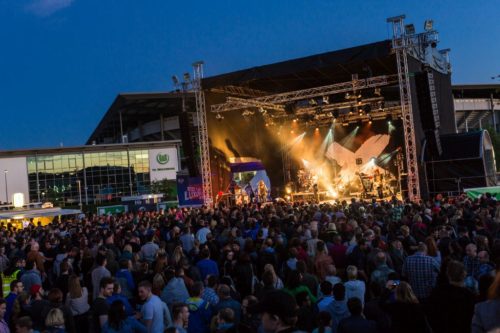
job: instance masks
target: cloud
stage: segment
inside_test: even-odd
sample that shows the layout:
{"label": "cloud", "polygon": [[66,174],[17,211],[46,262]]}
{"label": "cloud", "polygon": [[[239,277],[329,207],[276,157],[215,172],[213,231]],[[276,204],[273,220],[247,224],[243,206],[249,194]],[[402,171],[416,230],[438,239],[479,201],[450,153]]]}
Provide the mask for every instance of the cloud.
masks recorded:
{"label": "cloud", "polygon": [[75,1],[73,0],[33,0],[26,6],[26,10],[38,16],[45,17],[49,16],[58,11],[68,7]]}

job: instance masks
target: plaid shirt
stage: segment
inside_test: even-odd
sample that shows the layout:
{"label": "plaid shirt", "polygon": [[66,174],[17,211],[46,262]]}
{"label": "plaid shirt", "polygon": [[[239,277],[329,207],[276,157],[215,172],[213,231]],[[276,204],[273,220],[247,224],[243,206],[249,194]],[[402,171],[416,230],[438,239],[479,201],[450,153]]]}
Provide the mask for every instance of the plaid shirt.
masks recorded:
{"label": "plaid shirt", "polygon": [[214,306],[218,304],[219,302],[219,298],[217,294],[213,288],[207,287],[206,287],[203,292],[202,299],[209,303],[210,305]]}
{"label": "plaid shirt", "polygon": [[477,278],[481,264],[478,258],[477,257],[473,257],[465,256],[463,262],[465,269],[467,273],[467,276],[471,276],[475,278]]}
{"label": "plaid shirt", "polygon": [[403,267],[403,275],[407,277],[410,284],[417,298],[422,299],[429,297],[433,288],[435,287],[437,277],[440,269],[439,265],[435,259],[420,252],[418,252],[411,256],[407,257]]}

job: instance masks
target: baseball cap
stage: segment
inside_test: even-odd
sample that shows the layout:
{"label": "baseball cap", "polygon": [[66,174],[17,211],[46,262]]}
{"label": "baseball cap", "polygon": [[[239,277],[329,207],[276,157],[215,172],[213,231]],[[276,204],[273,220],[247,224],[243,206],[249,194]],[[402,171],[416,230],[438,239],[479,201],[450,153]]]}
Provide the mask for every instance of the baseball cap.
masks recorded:
{"label": "baseball cap", "polygon": [[42,287],[41,285],[35,284],[36,285],[32,285],[30,289],[30,294],[34,296],[35,295],[39,292]]}
{"label": "baseball cap", "polygon": [[250,313],[263,313],[265,312],[271,315],[275,315],[283,320],[289,318],[295,317],[297,315],[296,312],[297,305],[294,297],[284,291],[280,290],[277,290],[266,293],[260,302],[253,306],[248,309]]}

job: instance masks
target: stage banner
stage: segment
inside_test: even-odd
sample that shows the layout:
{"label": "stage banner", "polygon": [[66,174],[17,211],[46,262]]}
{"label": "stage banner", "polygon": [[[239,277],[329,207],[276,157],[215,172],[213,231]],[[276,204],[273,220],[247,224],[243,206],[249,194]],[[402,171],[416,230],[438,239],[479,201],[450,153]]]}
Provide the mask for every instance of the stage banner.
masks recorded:
{"label": "stage banner", "polygon": [[191,177],[184,175],[177,175],[177,191],[178,195],[179,207],[199,207],[203,205],[203,193],[202,182],[201,177]]}

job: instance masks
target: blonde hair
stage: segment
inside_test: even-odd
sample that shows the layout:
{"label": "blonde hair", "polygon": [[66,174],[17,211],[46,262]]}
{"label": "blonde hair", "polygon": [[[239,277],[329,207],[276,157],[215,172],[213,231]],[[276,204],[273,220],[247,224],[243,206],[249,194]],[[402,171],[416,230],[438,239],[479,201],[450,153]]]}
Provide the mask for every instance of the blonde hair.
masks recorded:
{"label": "blonde hair", "polygon": [[68,291],[71,299],[74,299],[82,297],[83,293],[80,283],[79,277],[75,275],[71,275],[69,278],[68,283]]}
{"label": "blonde hair", "polygon": [[48,327],[58,327],[63,326],[64,328],[64,316],[62,311],[58,308],[54,308],[49,311],[45,320],[45,325]]}
{"label": "blonde hair", "polygon": [[401,281],[399,285],[396,288],[396,300],[405,303],[416,304],[420,303],[419,302],[413,291],[411,287],[407,282]]}

